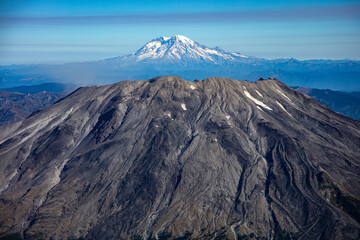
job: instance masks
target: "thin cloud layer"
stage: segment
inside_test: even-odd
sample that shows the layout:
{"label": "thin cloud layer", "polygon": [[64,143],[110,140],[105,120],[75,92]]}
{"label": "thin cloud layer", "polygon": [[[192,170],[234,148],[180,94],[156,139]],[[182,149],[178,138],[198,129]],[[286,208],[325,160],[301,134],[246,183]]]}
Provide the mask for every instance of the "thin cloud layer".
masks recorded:
{"label": "thin cloud layer", "polygon": [[215,12],[178,13],[164,14],[136,13],[138,14],[109,15],[87,16],[62,16],[40,17],[0,17],[0,23],[8,25],[9,24],[61,24],[120,24],[155,23],[195,23],[218,22],[241,21],[295,21],[302,20],[331,19],[355,19],[360,20],[360,4],[354,4],[350,5],[319,6],[285,9],[254,10],[250,11]]}

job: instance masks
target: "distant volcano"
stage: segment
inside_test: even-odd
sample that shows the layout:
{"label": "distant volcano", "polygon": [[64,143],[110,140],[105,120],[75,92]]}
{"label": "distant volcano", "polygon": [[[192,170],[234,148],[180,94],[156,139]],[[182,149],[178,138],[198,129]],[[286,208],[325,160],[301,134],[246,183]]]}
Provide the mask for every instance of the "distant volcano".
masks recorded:
{"label": "distant volcano", "polygon": [[232,62],[236,62],[250,58],[247,56],[242,55],[239,53],[228,53],[219,48],[210,48],[202,45],[184,36],[176,35],[170,38],[168,37],[160,37],[152,40],[146,44],[135,53],[122,57],[110,59],[108,60],[116,60],[128,63],[145,63],[155,61],[158,63],[180,63],[186,65],[190,63],[205,63],[220,64]]}
{"label": "distant volcano", "polygon": [[226,52],[219,47],[211,48],[203,45],[184,36],[177,35],[172,37],[159,37],[152,40],[147,43],[135,52],[128,55],[116,57],[94,62],[75,65],[67,65],[70,75],[74,73],[73,66],[76,70],[77,65],[82,71],[93,72],[93,75],[97,75],[100,83],[104,83],[104,79],[113,79],[109,82],[116,82],[122,79],[135,80],[156,77],[166,75],[173,75],[180,76],[189,80],[197,79],[201,79],[213,76],[220,76],[238,79],[243,79],[254,81],[262,77],[274,77],[280,79],[290,86],[303,86],[313,88],[326,88],[336,90],[340,90],[355,91],[360,89],[360,62],[348,60],[310,60],[300,61],[293,58],[287,59],[276,59],[272,60],[250,56],[237,52]]}
{"label": "distant volcano", "polygon": [[159,37],[152,40],[135,52],[128,55],[90,62],[69,63],[62,65],[34,65],[0,66],[0,87],[22,85],[21,79],[25,78],[34,79],[40,79],[38,83],[43,83],[42,79],[52,79],[57,82],[64,82],[77,83],[81,85],[93,85],[114,83],[123,80],[132,80],[147,79],[167,75],[174,75],[182,77],[188,80],[201,79],[217,76],[226,77],[235,79],[255,81],[261,77],[272,77],[280,79],[289,86],[302,86],[312,88],[352,91],[360,91],[360,62],[349,60],[309,60],[301,61],[294,59],[277,59],[271,60],[249,56],[236,52],[227,52],[218,47],[210,48],[181,35],[170,37]]}

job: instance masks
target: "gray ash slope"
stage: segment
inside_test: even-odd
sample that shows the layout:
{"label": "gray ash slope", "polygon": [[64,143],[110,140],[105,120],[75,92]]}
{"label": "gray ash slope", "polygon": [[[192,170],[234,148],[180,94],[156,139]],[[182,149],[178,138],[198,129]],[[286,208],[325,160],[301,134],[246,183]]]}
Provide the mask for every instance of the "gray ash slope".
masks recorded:
{"label": "gray ash slope", "polygon": [[111,85],[80,88],[56,104],[33,115],[21,122],[0,128],[0,234],[20,233],[27,239],[62,239],[84,237],[88,239],[127,239],[136,234],[146,237],[164,232],[171,232],[173,236],[182,236],[189,231],[193,238],[210,239],[220,236],[237,239],[245,235],[271,239],[283,237],[306,239],[358,239],[360,230],[360,122],[341,116],[313,99],[291,89],[277,80],[266,80],[253,83],[222,78],[213,78],[192,82],[171,75],[145,81],[126,81]]}

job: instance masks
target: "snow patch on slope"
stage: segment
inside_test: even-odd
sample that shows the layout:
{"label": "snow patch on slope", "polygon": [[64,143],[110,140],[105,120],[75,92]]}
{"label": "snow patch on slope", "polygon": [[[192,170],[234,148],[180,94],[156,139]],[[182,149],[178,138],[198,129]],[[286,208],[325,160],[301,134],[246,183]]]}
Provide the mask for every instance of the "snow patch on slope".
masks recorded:
{"label": "snow patch on slope", "polygon": [[292,102],[290,98],[284,94],[281,90],[277,89],[276,89],[280,94],[288,100]]}
{"label": "snow patch on slope", "polygon": [[275,102],[280,106],[282,110],[286,112],[286,113],[292,117],[292,115],[286,110],[282,104],[277,101]]}
{"label": "snow patch on slope", "polygon": [[182,109],[186,111],[187,109],[185,104],[183,102],[181,105]]}
{"label": "snow patch on slope", "polygon": [[268,106],[262,102],[253,97],[249,92],[245,90],[244,92],[246,96],[247,97],[251,100],[256,104],[264,108],[272,111],[272,109]]}
{"label": "snow patch on slope", "polygon": [[258,95],[263,98],[263,95],[256,90],[255,90]]}
{"label": "snow patch on slope", "polygon": [[259,110],[263,111],[263,109],[261,107],[257,106],[256,106]]}
{"label": "snow patch on slope", "polygon": [[168,116],[171,120],[174,120],[172,117],[171,113],[167,113],[164,115]]}

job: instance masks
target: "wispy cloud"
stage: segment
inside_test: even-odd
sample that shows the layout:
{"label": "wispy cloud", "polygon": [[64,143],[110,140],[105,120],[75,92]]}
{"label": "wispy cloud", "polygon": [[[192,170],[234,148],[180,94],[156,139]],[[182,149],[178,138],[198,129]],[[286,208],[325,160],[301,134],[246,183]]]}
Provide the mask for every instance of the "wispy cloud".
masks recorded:
{"label": "wispy cloud", "polygon": [[81,47],[101,48],[109,48],[120,47],[124,47],[133,46],[130,44],[69,44],[49,43],[6,43],[6,46],[15,47],[70,47],[78,48]]}
{"label": "wispy cloud", "polygon": [[132,14],[110,15],[82,16],[69,16],[33,17],[0,17],[0,24],[10,25],[11,24],[53,24],[57,25],[66,24],[120,24],[155,23],[194,23],[217,22],[242,21],[290,21],[305,20],[328,19],[351,19],[360,20],[360,4],[345,5],[316,6],[297,8],[256,10],[246,11],[213,12],[179,13],[140,13]]}

